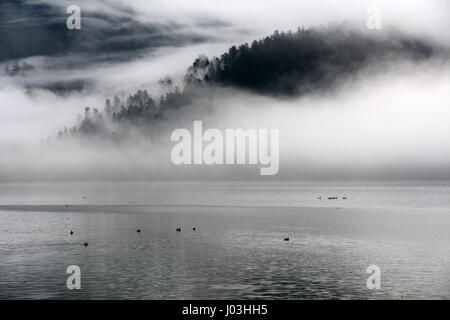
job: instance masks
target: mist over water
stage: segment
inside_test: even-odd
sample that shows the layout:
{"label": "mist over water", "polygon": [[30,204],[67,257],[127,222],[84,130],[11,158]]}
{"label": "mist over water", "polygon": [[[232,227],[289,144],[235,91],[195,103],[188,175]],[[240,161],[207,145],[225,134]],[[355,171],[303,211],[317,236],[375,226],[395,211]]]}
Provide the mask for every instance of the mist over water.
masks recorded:
{"label": "mist over water", "polygon": [[[449,94],[447,89],[450,85],[448,60],[438,58],[420,63],[398,62],[374,64],[348,78],[342,79],[331,89],[288,99],[268,97],[235,88],[210,88],[206,98],[196,101],[155,129],[150,136],[135,133],[128,137],[129,141],[118,145],[97,139],[90,141],[55,141],[56,133],[65,127],[70,128],[86,107],[103,109],[105,99],[117,95],[125,97],[139,89],[146,89],[155,98],[168,89],[159,81],[169,75],[180,89],[186,69],[198,55],[219,56],[231,45],[254,40],[275,30],[347,21],[360,29],[367,15],[361,2],[341,9],[337,3],[319,7],[311,1],[300,3],[289,1],[281,4],[275,12],[267,10],[270,6],[219,2],[212,5],[199,0],[187,5],[182,2],[170,7],[159,1],[153,3],[109,1],[107,5],[94,2],[82,3],[88,22],[84,34],[103,32],[101,28],[94,29],[91,17],[97,16],[126,34],[125,21],[147,27],[157,23],[159,29],[172,24],[184,25],[183,32],[172,26],[167,36],[170,41],[149,42],[155,45],[144,50],[112,51],[105,52],[107,59],[95,61],[96,56],[90,49],[82,53],[73,46],[74,54],[63,51],[58,55],[37,55],[18,60],[33,65],[31,69],[11,75],[3,74],[0,79],[0,151],[0,181],[11,181],[177,179],[193,179],[238,177],[251,178],[256,171],[251,168],[175,168],[170,160],[170,132],[178,127],[191,128],[193,120],[203,120],[207,126],[218,128],[280,128],[280,178],[346,179],[365,178],[444,179],[450,176]],[[447,5],[438,1],[431,8],[420,1],[394,4],[384,3],[383,29],[375,32],[411,34],[444,47],[448,40],[437,32],[448,22],[439,8]],[[408,21],[419,13],[434,18],[432,24],[419,21],[413,24]],[[246,18],[249,6],[258,13],[256,23],[249,24]],[[54,9],[52,2],[43,2],[58,12],[65,4],[60,2]],[[62,91],[52,85],[62,83],[67,87]],[[2,65],[6,69],[13,60],[3,60]],[[171,32],[177,35],[179,45],[175,45]],[[196,34],[203,35],[193,43],[192,36]],[[195,22],[198,16],[206,17],[199,24]],[[130,58],[122,61],[116,59],[117,55]],[[402,5],[409,10],[402,14]],[[41,142],[50,139],[54,141],[46,144]]]}
{"label": "mist over water", "polygon": [[[323,95],[311,94],[297,98],[286,99],[265,97],[234,89],[211,89],[209,93],[214,99],[207,98],[199,100],[164,125],[157,128],[152,136],[143,135],[137,131],[119,145],[98,139],[90,140],[56,141],[47,144],[37,141],[44,136],[55,136],[62,123],[69,125],[79,111],[79,105],[94,105],[103,103],[101,96],[74,93],[67,96],[56,96],[51,93],[41,91],[26,95],[17,89],[4,91],[0,95],[14,99],[16,107],[10,114],[4,114],[2,142],[1,175],[3,181],[63,180],[127,180],[152,178],[161,179],[206,178],[210,177],[225,178],[230,175],[251,178],[258,175],[256,168],[223,167],[216,165],[199,168],[177,167],[171,162],[170,153],[175,143],[170,141],[170,133],[177,128],[185,128],[193,132],[193,120],[203,120],[205,128],[218,128],[224,131],[228,128],[280,129],[280,170],[277,178],[296,178],[343,179],[348,178],[447,179],[450,172],[450,110],[448,106],[450,81],[447,64],[436,63],[417,66],[400,66],[382,73],[365,71]],[[33,114],[28,111],[28,103],[33,103]],[[17,121],[22,121],[22,127],[17,127]]]}

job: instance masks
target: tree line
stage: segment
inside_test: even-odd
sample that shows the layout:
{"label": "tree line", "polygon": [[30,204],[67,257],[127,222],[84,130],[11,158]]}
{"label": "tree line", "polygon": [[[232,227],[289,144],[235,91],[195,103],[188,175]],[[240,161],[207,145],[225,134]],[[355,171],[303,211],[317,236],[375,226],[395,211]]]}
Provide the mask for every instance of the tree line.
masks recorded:
{"label": "tree line", "polygon": [[[165,113],[179,110],[193,101],[199,88],[204,88],[209,85],[234,87],[272,96],[297,96],[315,90],[328,89],[345,77],[373,63],[381,63],[407,59],[414,60],[423,60],[431,57],[437,53],[439,49],[425,42],[403,36],[389,36],[382,33],[356,30],[343,26],[306,29],[301,27],[295,32],[276,32],[262,39],[232,47],[219,57],[209,58],[203,55],[198,57],[188,69],[184,77],[182,89],[175,87],[167,93],[154,100],[146,90],[140,90],[124,99],[116,96],[111,100],[107,98],[103,110],[86,107],[84,115],[79,117],[76,127],[60,131],[59,136],[104,134],[115,135],[113,129],[121,124],[129,124],[135,126],[149,126],[155,121],[165,118]],[[172,80],[167,77],[164,81],[172,85]]]}

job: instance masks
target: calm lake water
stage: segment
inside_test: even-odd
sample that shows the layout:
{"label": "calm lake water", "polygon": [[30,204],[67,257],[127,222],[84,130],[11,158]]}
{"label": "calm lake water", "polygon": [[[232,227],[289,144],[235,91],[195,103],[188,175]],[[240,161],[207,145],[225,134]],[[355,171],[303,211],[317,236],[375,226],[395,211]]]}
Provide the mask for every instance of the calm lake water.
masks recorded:
{"label": "calm lake water", "polygon": [[[361,183],[317,182],[275,182],[171,183],[96,184],[0,184],[0,299],[311,299],[419,299],[450,299],[450,186],[448,182]],[[66,267],[77,264],[81,269],[81,290],[68,290],[66,286]],[[381,267],[381,290],[370,290],[366,288],[367,268],[370,264]],[[339,200],[328,200],[328,196],[337,196]],[[289,236],[290,242],[282,241]]]}

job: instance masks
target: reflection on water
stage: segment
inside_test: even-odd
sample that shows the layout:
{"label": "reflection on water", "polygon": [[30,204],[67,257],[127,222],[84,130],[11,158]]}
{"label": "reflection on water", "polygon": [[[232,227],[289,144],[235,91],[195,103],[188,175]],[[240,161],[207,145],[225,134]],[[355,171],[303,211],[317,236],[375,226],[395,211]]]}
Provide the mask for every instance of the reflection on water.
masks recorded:
{"label": "reflection on water", "polygon": [[[327,186],[273,183],[268,187],[243,184],[202,184],[178,185],[173,184],[93,185],[8,185],[0,186],[0,298],[117,299],[236,299],[379,298],[420,298],[435,299],[450,298],[450,212],[448,186],[428,185],[420,187],[394,186],[387,187]],[[66,287],[66,267],[73,264],[81,266],[82,289],[70,291]],[[366,268],[370,265],[381,266],[382,278],[381,290],[373,291],[366,288]],[[317,200],[319,195],[347,195],[348,201]],[[290,242],[282,241],[289,236]]]}

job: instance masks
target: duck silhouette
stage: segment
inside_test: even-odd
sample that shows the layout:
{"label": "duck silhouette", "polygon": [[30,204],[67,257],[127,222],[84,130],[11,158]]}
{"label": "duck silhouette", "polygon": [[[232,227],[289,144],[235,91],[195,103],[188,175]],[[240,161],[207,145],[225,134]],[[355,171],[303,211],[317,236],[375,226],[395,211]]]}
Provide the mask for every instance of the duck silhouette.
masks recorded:
{"label": "duck silhouette", "polygon": [[284,241],[288,242],[290,240],[289,237],[285,237],[287,238],[284,238]]}
{"label": "duck silhouette", "polygon": [[141,229],[137,229],[136,232],[139,233],[141,232]]}
{"label": "duck silhouette", "polygon": [[176,230],[177,232],[181,232],[181,228],[177,228]]}
{"label": "duck silhouette", "polygon": [[73,235],[73,231],[71,229],[70,234],[71,235]]}

